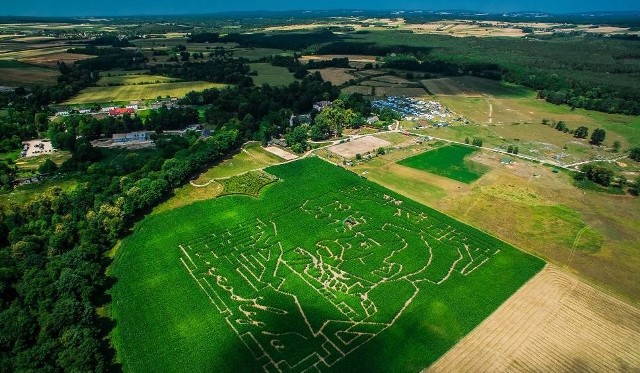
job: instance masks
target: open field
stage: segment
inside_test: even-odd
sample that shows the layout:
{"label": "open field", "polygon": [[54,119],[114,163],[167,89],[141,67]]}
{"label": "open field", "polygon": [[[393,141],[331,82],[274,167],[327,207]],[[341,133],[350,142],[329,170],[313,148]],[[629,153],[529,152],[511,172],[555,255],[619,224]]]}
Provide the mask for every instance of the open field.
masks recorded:
{"label": "open field", "polygon": [[0,86],[8,86],[12,87],[41,85],[42,86],[48,86],[56,84],[59,73],[57,69],[42,67],[13,60],[0,60]]}
{"label": "open field", "polygon": [[112,312],[118,322],[112,337],[125,371],[259,371],[316,369],[342,371],[416,371],[427,367],[491,313],[541,268],[545,263],[475,229],[314,157],[266,169],[281,180],[265,189],[258,199],[242,196],[225,196],[149,217],[138,225],[134,234],[123,241],[109,272],[118,279],[112,290]]}
{"label": "open field", "polygon": [[485,166],[471,161],[465,158],[477,151],[474,147],[459,145],[446,146],[405,159],[398,162],[400,165],[426,171],[438,175],[450,178],[468,184],[480,178],[489,169]]}
{"label": "open field", "polygon": [[153,99],[159,96],[164,97],[168,96],[173,97],[182,97],[187,93],[193,91],[199,91],[210,88],[224,88],[224,84],[213,83],[198,81],[192,82],[183,82],[120,86],[102,87],[90,87],[83,90],[76,96],[64,103],[65,105],[76,104],[99,103],[106,103],[114,101],[126,101],[142,99]]}
{"label": "open field", "polygon": [[174,196],[154,209],[153,213],[156,214],[168,211],[200,201],[217,197],[223,193],[223,185],[216,180],[227,178],[261,168],[280,163],[283,159],[263,149],[258,142],[246,144],[241,151],[229,158],[224,160],[203,173],[195,180],[191,183],[179,188],[174,192]]}
{"label": "open field", "polygon": [[397,86],[390,86],[388,87],[382,86],[375,87],[376,93],[375,95],[379,97],[392,96],[418,97],[425,96],[425,90],[421,88],[417,88]]}
{"label": "open field", "polygon": [[332,152],[344,158],[354,158],[358,154],[363,155],[369,152],[371,152],[381,147],[386,147],[392,144],[390,142],[373,136],[367,136],[329,147],[328,149]]}
{"label": "open field", "polygon": [[640,310],[616,299],[594,288],[575,277],[553,266],[547,266],[500,307],[488,318],[426,371],[430,373],[443,372],[566,372],[570,371],[631,372],[640,370]]}
{"label": "open field", "polygon": [[342,89],[341,92],[349,94],[353,94],[356,93],[364,95],[369,95],[374,96],[375,94],[375,87],[363,86],[357,85],[359,86],[348,86]]}
{"label": "open field", "polygon": [[323,79],[323,80],[331,82],[334,85],[339,86],[355,78],[355,76],[350,73],[352,69],[344,68],[323,68],[325,69],[309,70],[311,74],[319,71]]}
{"label": "open field", "polygon": [[286,67],[274,66],[269,63],[250,63],[251,71],[255,71],[259,74],[256,76],[252,76],[255,85],[260,86],[265,83],[274,86],[285,86],[295,81],[296,80]]}
{"label": "open field", "polygon": [[[640,202],[636,197],[607,194],[576,188],[570,175],[563,173],[553,173],[552,168],[518,159],[512,165],[502,165],[500,161],[503,155],[483,151],[471,156],[471,160],[488,166],[491,170],[471,185],[462,184],[421,171],[397,165],[398,154],[410,152],[409,148],[405,150],[390,153],[353,167],[353,171],[386,187],[478,227],[581,276],[636,303],[640,300],[640,261],[637,244],[640,240]],[[592,239],[588,242],[582,238],[583,233]]]}
{"label": "open field", "polygon": [[25,60],[36,58],[43,58],[49,56],[64,54],[72,45],[29,45],[29,47],[25,47],[18,49],[0,51],[0,59],[5,60]]}
{"label": "open field", "polygon": [[95,56],[80,54],[75,54],[64,52],[60,53],[56,53],[33,57],[25,58],[24,57],[21,61],[25,62],[30,64],[39,65],[52,68],[57,69],[57,62],[64,62],[69,65],[70,65],[77,61],[92,58]]}
{"label": "open field", "polygon": [[134,74],[130,74],[126,75],[101,76],[96,85],[102,86],[123,85],[134,85],[168,83],[179,81],[179,79],[156,75]]}
{"label": "open field", "polygon": [[422,80],[421,82],[429,92],[435,95],[461,95],[469,97],[478,97],[484,95],[489,95],[499,97],[523,97],[533,95],[532,91],[526,88],[519,86],[499,81],[476,77],[468,76],[454,77]]}
{"label": "open field", "polygon": [[275,55],[292,55],[292,53],[282,49],[262,48],[243,48],[240,47],[236,48],[232,48],[231,50],[233,53],[233,57],[239,57],[246,58],[253,61],[261,58],[270,56]]}

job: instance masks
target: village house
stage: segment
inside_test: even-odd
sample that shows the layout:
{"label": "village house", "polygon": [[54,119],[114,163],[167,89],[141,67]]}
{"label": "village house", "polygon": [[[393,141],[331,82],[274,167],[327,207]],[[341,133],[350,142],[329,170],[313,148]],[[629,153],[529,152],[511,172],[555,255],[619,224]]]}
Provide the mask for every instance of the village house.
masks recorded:
{"label": "village house", "polygon": [[126,133],[114,134],[112,136],[112,143],[124,143],[137,142],[148,141],[150,138],[149,133],[145,131],[141,131],[137,132]]}
{"label": "village house", "polygon": [[109,110],[109,115],[114,116],[118,116],[128,114],[133,114],[135,113],[135,109],[127,107],[128,108],[115,108],[111,110]]}

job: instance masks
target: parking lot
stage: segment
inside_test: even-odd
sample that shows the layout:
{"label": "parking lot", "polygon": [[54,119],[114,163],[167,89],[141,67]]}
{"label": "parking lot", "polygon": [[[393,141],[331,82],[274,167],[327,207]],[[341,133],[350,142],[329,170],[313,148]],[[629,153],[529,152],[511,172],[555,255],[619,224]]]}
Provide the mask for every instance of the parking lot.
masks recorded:
{"label": "parking lot", "polygon": [[45,154],[50,154],[58,150],[54,150],[50,141],[48,140],[32,140],[23,142],[23,150],[20,157],[31,157],[40,155]]}

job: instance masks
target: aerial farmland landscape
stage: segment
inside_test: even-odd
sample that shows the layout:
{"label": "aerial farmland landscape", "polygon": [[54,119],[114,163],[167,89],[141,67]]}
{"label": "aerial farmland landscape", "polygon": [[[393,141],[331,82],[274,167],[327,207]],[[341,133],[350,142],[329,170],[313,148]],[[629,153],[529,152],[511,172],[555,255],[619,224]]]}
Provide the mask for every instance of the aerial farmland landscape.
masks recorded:
{"label": "aerial farmland landscape", "polygon": [[640,372],[640,7],[623,0],[485,4],[457,1],[408,1],[396,4],[382,1],[270,2],[254,0],[233,4],[195,2],[143,4],[33,1],[0,6],[0,372]]}

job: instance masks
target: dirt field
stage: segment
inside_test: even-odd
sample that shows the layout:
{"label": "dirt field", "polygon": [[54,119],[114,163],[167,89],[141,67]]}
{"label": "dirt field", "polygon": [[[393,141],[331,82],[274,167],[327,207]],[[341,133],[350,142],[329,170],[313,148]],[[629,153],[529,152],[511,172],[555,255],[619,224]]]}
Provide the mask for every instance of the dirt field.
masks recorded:
{"label": "dirt field", "polygon": [[59,61],[65,62],[67,64],[72,64],[77,61],[87,59],[95,57],[93,56],[81,54],[75,54],[64,52],[61,53],[57,53],[35,57],[31,57],[22,59],[21,61],[27,63],[49,67],[56,68]]}
{"label": "dirt field", "polygon": [[556,267],[549,265],[525,285],[495,312],[425,372],[564,372],[591,371],[595,372],[640,371],[640,310],[606,294]]}
{"label": "dirt field", "polygon": [[37,85],[48,86],[55,85],[57,81],[57,77],[60,73],[56,70],[47,68],[33,67],[24,68],[20,67],[21,68],[0,68],[0,85],[5,86],[12,86],[12,87]]}
{"label": "dirt field", "polygon": [[352,158],[356,156],[356,154],[364,154],[371,151],[381,147],[386,147],[391,145],[391,143],[385,140],[380,139],[372,136],[366,136],[361,138],[330,147],[329,146],[329,150],[343,157],[348,158]]}
{"label": "dirt field", "polygon": [[286,160],[292,160],[298,158],[298,156],[292,153],[286,151],[280,148],[273,146],[268,146],[270,147],[266,147],[263,149],[273,154]]}

